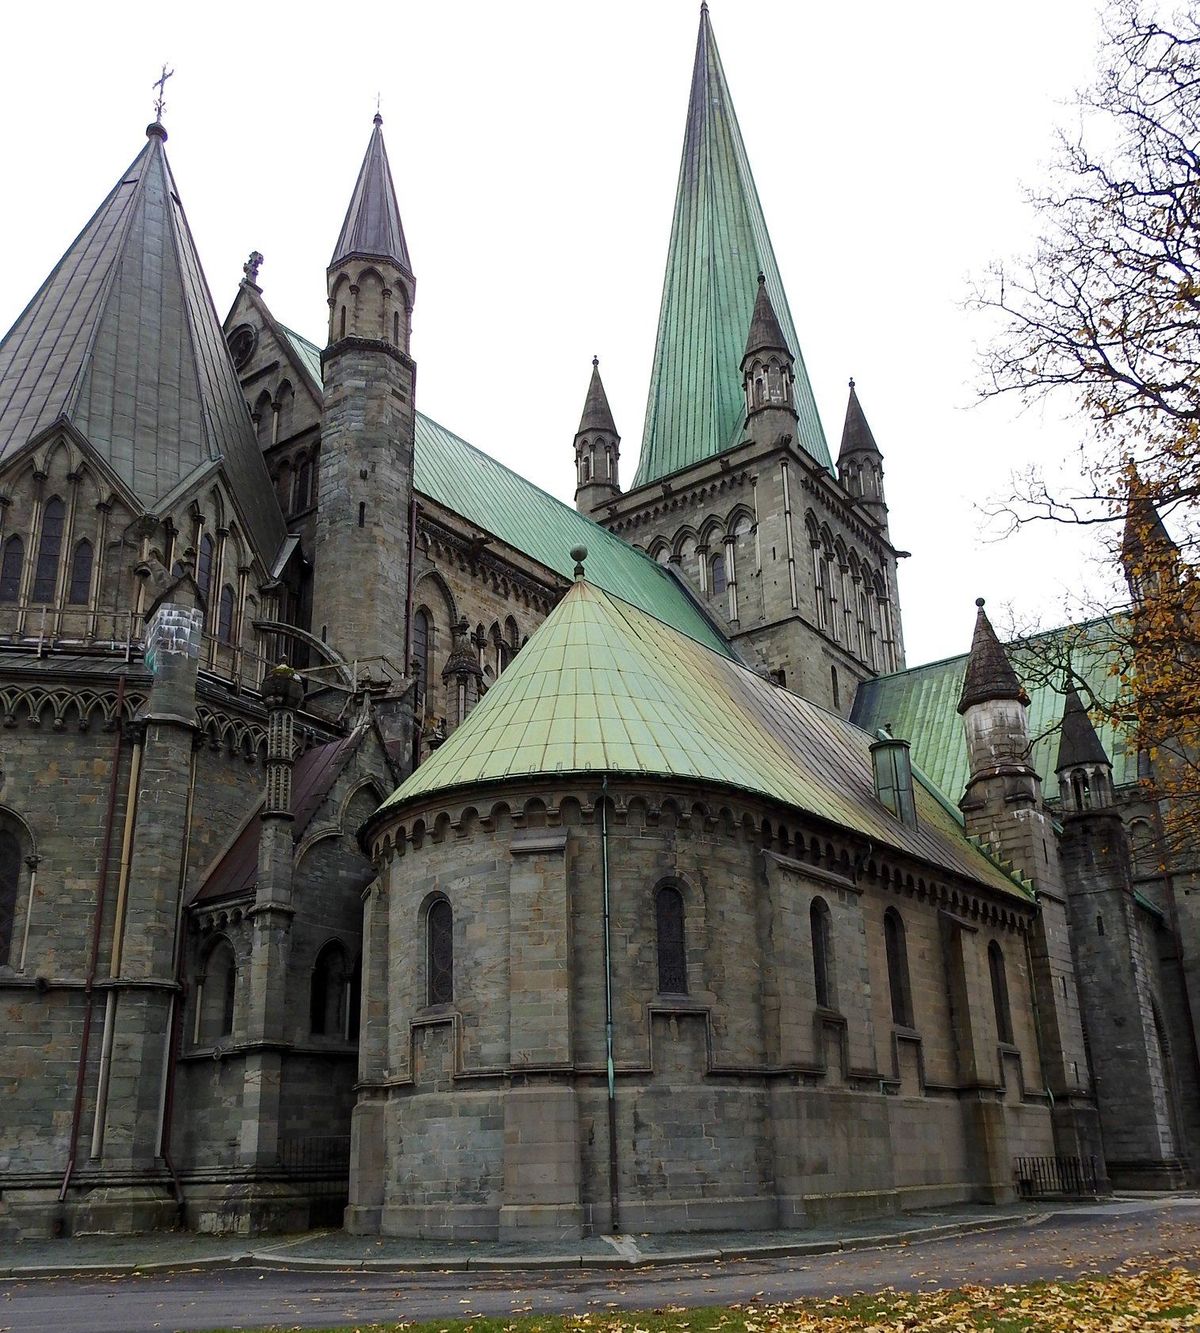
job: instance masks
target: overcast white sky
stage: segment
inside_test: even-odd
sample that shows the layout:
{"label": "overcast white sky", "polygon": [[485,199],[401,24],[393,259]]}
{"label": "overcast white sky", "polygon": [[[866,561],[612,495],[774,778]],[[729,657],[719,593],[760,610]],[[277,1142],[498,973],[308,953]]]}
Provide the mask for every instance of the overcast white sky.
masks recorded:
{"label": "overcast white sky", "polygon": [[[452,3],[137,3],[13,5],[0,55],[5,201],[0,213],[0,327],[6,329],[140,146],[162,60],[177,71],[167,86],[168,152],[220,315],[230,306],[249,249],[265,253],[260,282],[277,317],[321,343],[326,319],[324,273],[381,96],[388,147],[418,285],[414,329],[420,408],[570,503],[574,477],[570,450],[595,352],[623,440],[622,475],[628,482],[636,467],[698,19],[698,0],[456,0]],[[1093,571],[1081,532],[1042,529],[999,544],[983,540],[980,507],[1004,493],[1008,473],[1030,461],[1071,460],[1087,425],[1001,403],[973,408],[974,347],[986,330],[962,305],[970,272],[1029,247],[1035,227],[1020,190],[1042,176],[1056,121],[1069,120],[1071,92],[1090,78],[1099,28],[1094,0],[1011,0],[1003,6],[873,0],[828,5],[711,0],[712,21],[830,445],[836,455],[851,373],[885,459],[893,538],[914,556],[902,565],[901,594],[910,665],[967,649],[977,594],[1003,619],[1010,601],[1019,619],[1058,623]]]}

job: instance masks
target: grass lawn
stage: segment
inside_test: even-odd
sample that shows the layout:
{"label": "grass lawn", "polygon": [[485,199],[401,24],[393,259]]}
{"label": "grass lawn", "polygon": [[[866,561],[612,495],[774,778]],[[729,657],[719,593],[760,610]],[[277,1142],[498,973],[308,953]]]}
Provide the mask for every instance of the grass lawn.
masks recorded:
{"label": "grass lawn", "polygon": [[[754,1303],[730,1307],[594,1313],[578,1316],[452,1319],[422,1323],[354,1324],[305,1333],[502,1333],[713,1333],[898,1333],[904,1330],[943,1330],[947,1333],[973,1333],[977,1330],[1023,1333],[1027,1330],[1069,1330],[1080,1333],[1130,1333],[1134,1330],[1200,1329],[1200,1275],[1182,1269],[1151,1268],[1065,1282],[989,1287],[970,1286],[944,1292],[914,1293],[886,1292],[775,1305]],[[277,1328],[289,1331],[297,1326],[284,1324]]]}

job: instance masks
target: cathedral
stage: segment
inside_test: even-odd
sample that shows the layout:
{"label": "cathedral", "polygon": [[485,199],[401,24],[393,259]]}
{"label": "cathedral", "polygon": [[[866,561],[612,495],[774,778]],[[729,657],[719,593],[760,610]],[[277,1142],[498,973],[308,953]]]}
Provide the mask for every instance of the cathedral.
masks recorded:
{"label": "cathedral", "polygon": [[327,270],[328,326],[311,341],[273,317],[253,254],[224,321],[215,309],[158,123],[0,344],[0,1104],[0,1237],[189,1229],[241,1233],[335,1223],[359,1234],[543,1240],[622,1232],[790,1228],[1029,1192],[1034,1171],[1096,1187],[1175,1189],[1200,1181],[1200,901],[1195,874],[1156,853],[1161,816],[1139,783],[1146,757],[1090,718],[1083,699],[1108,678],[1103,645],[1083,626],[1070,680],[1030,671],[998,639],[983,604],[962,610],[964,655],[908,668],[880,450],[852,382],[836,458],[818,413],[705,5],[702,10],[638,471],[622,483],[620,434],[594,361],[577,429],[559,442],[576,482],[572,509],[418,410],[411,333],[420,255],[409,254],[378,114]]}

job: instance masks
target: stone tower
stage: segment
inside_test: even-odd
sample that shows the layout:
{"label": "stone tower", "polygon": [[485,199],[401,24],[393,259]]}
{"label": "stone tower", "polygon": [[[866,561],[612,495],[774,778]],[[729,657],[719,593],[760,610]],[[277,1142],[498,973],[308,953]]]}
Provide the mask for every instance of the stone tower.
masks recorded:
{"label": "stone tower", "polygon": [[408,672],[406,637],[414,432],[415,364],[410,355],[410,327],[415,285],[383,139],[382,118],[378,115],[328,272],[329,334],[323,357],[324,402],[318,511],[314,547],[313,632],[359,665],[359,672],[388,694]]}
{"label": "stone tower", "polygon": [[1061,797],[1061,855],[1068,896],[1072,948],[1081,999],[1088,1017],[1089,1047],[1097,1100],[1105,1128],[1105,1153],[1109,1176],[1116,1188],[1180,1188],[1186,1181],[1171,1112],[1171,1093],[1158,1034],[1150,985],[1153,944],[1142,931],[1130,873],[1130,854],[1123,822],[1114,802],[1110,760],[1075,689],[1068,690],[1056,768]]}
{"label": "stone tower", "polygon": [[794,434],[797,418],[794,402],[794,359],[778,321],[767,289],[765,273],[759,272],[756,298],[741,365],[746,414],[745,430],[748,438],[761,445],[775,445],[785,433],[789,438]]}
{"label": "stone tower", "polygon": [[1040,778],[1030,761],[1029,700],[987,616],[982,598],[977,600],[977,618],[958,711],[963,719],[969,763],[969,778],[960,806],[968,835],[979,839],[997,859],[1009,864],[1029,884],[1040,909],[1030,933],[1029,948],[1044,1076],[1052,1099],[1056,1148],[1060,1155],[1102,1158],[1098,1118],[1091,1097],[1079,1000],[1069,938],[1065,890],[1055,830],[1043,802]]}
{"label": "stone tower", "polygon": [[849,397],[837,465],[839,477],[845,490],[858,500],[860,506],[883,533],[887,534],[887,506],[884,498],[882,456],[857,396],[855,382],[852,378],[849,382]]}
{"label": "stone tower", "polygon": [[593,357],[591,377],[583,411],[574,444],[577,471],[576,510],[590,517],[596,517],[597,511],[620,495],[619,472],[619,437],[600,375],[598,357]]}

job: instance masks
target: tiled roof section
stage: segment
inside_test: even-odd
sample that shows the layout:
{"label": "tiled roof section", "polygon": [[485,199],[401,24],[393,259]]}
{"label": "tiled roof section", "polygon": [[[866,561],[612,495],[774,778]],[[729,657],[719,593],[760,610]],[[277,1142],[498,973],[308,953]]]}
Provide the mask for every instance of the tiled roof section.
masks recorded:
{"label": "tiled roof section", "polygon": [[985,612],[983,599],[978,599],[976,624],[963,682],[963,690],[957,707],[960,714],[973,705],[986,701],[1009,699],[1027,702],[1027,696]]}
{"label": "tiled roof section", "polygon": [[614,435],[618,434],[600,374],[598,358],[594,358],[592,371],[584,407],[577,434],[592,431],[601,431]]}
{"label": "tiled roof section", "polygon": [[842,719],[765,680],[586,581],[578,581],[460,728],[395,792],[384,807],[400,808],[434,792],[538,775],[621,773],[693,780],[777,800],[931,863],[1015,895],[1022,890],[965,838],[958,820],[935,794],[917,784],[918,827],[910,828],[891,816],[875,795],[868,735]]}
{"label": "tiled roof section", "polygon": [[1075,688],[1071,687],[1068,691],[1062,721],[1056,771],[1081,764],[1109,764],[1109,758],[1081,699]]}
{"label": "tiled roof section", "polygon": [[849,386],[849,397],[839,453],[839,459],[852,454],[868,452],[879,455],[879,450],[857,395],[855,383],[852,379]]}
{"label": "tiled roof section", "polygon": [[418,412],[415,421],[414,487],[418,490],[566,579],[573,577],[572,548],[582,545],[588,549],[586,565],[589,578],[718,653],[729,653],[725,640],[682,585],[670,572],[630,545]]}
{"label": "tiled roof section", "polygon": [[[863,683],[857,689],[852,720],[872,733],[884,726],[911,743],[913,760],[949,799],[956,802],[965,790],[969,769],[963,726],[956,709],[963,690],[967,656],[962,655]],[[1110,672],[1116,641],[1110,620],[1099,620],[1038,636],[1025,645],[1010,645],[1009,652],[1030,696],[1029,723],[1033,744],[1031,763],[1046,784],[1053,785],[1063,705],[1061,663],[1069,657],[1071,669],[1099,697],[1112,698],[1117,681]],[[1126,748],[1125,738],[1106,723],[1100,726],[1100,740],[1112,760],[1114,784],[1123,786],[1137,783],[1137,751]]]}
{"label": "tiled roof section", "polygon": [[331,268],[352,254],[389,259],[411,274],[411,266],[382,132],[382,117],[377,114],[374,119],[374,127],[340,234],[330,264]]}
{"label": "tiled roof section", "polygon": [[745,416],[740,367],[762,271],[772,306],[794,360],[797,441],[820,465],[831,467],[830,457],[706,8],[701,17],[639,467],[632,486],[642,486],[737,445]]}
{"label": "tiled roof section", "polygon": [[161,129],[152,126],[146,144],[0,344],[0,462],[61,418],[71,422],[148,510],[221,460],[253,541],[268,564],[285,536],[284,521],[259,450],[165,154]]}
{"label": "tiled roof section", "polygon": [[[570,551],[580,544],[588,548],[588,577],[717,652],[729,653],[725,638],[673,575],[645,555],[420,412],[415,414],[414,488],[567,580],[574,576]],[[319,389],[321,382],[320,354],[315,345],[284,328]]]}
{"label": "tiled roof section", "polygon": [[[300,756],[293,768],[292,808],[294,841],[300,839],[339,775],[360,744],[366,730],[358,728],[348,737],[313,747]],[[211,870],[192,901],[202,902],[234,897],[252,890],[256,882],[261,825],[262,800],[259,800],[230,847]]]}

